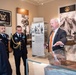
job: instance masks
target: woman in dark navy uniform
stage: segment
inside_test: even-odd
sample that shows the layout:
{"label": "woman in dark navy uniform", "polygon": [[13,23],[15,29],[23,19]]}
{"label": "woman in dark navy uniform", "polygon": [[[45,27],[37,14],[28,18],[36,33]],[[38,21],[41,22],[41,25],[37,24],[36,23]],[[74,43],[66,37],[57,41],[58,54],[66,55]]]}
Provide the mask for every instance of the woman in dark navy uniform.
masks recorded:
{"label": "woman in dark navy uniform", "polygon": [[0,41],[0,75],[12,75],[12,70],[7,56],[6,48],[4,44],[2,44],[4,43]]}

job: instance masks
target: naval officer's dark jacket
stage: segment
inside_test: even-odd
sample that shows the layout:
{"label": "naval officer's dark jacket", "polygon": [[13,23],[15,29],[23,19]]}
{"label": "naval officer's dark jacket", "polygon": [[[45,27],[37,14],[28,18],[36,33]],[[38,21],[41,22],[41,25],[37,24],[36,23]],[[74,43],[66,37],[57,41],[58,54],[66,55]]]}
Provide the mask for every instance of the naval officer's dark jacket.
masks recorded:
{"label": "naval officer's dark jacket", "polygon": [[[10,43],[10,47],[13,49],[14,55],[24,54],[26,57],[27,59],[27,46],[26,48],[27,42],[27,38],[25,34],[23,33],[22,32],[20,38],[17,34],[16,32],[11,38]],[[19,46],[18,46],[17,42],[18,44],[20,41],[21,45]]]}
{"label": "naval officer's dark jacket", "polygon": [[8,42],[9,42],[8,38],[9,38],[8,34],[0,34],[0,39],[4,44],[6,48],[7,52],[9,52],[8,47]]}
{"label": "naval officer's dark jacket", "polygon": [[0,75],[12,75],[12,70],[7,56],[6,48],[4,44],[0,41]]}

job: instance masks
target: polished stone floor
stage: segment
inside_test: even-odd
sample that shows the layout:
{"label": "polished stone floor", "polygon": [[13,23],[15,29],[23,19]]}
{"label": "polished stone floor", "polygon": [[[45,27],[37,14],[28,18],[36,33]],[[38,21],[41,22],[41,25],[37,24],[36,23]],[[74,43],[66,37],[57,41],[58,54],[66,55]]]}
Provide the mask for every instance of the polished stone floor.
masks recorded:
{"label": "polished stone floor", "polygon": [[[32,57],[32,49],[28,47],[28,59],[32,60],[34,61],[28,61],[29,67],[29,75],[44,75],[44,67],[49,63],[47,58],[45,57]],[[10,57],[9,60],[13,71],[12,75],[16,75],[15,64],[13,63],[15,63],[13,55],[13,53],[10,53]],[[20,64],[21,75],[24,75],[24,68],[22,58],[21,61],[21,66]],[[34,62],[35,61],[37,62]],[[40,62],[42,63],[39,63]]]}

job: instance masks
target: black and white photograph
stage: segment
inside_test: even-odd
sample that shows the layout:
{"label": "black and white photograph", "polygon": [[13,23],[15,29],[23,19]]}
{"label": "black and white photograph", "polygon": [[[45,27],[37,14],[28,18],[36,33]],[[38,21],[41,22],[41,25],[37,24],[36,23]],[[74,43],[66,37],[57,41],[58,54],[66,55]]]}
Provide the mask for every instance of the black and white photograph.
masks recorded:
{"label": "black and white photograph", "polygon": [[[70,44],[72,45],[66,44],[66,49],[67,53],[66,51],[67,60],[70,59],[74,60],[73,59],[71,56],[72,54],[73,58],[76,54],[76,43],[75,45],[76,38],[75,40],[76,36],[76,5],[74,4],[72,5],[71,5],[63,7],[60,8],[60,27],[66,31],[67,35],[67,40],[69,43],[72,42],[74,43]],[[74,41],[75,42],[73,42],[73,41]],[[73,55],[74,55],[74,56],[73,57]]]}
{"label": "black and white photograph", "polygon": [[60,10],[60,24],[61,28],[65,30],[67,33],[67,35],[71,37],[72,36],[74,36],[74,34],[76,31],[76,16],[75,5],[72,5],[70,6],[61,7]]}

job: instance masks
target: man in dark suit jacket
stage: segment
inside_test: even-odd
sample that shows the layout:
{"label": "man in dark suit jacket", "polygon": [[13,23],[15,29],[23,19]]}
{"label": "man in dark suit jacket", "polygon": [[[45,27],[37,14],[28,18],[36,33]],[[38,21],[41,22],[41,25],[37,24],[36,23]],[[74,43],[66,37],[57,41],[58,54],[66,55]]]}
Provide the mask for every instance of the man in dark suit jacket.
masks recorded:
{"label": "man in dark suit jacket", "polygon": [[[60,54],[65,56],[64,46],[67,41],[67,39],[66,37],[67,35],[66,32],[64,30],[60,29],[60,27],[59,27],[59,23],[57,19],[52,19],[50,20],[51,29],[52,29],[51,33],[50,33],[50,37],[49,37],[49,51],[54,56],[55,59],[59,58],[59,57],[55,58],[56,57],[55,54]],[[52,36],[52,41],[50,41],[51,36]],[[51,43],[51,46],[50,43]],[[53,36],[52,36],[53,35]],[[51,48],[50,48],[51,47]]]}
{"label": "man in dark suit jacket", "polygon": [[22,27],[21,26],[17,26],[16,31],[17,32],[13,35],[12,36],[10,43],[10,46],[13,50],[15,61],[16,69],[16,73],[17,75],[21,75],[20,70],[20,61],[21,57],[22,57],[24,64],[24,69],[25,75],[26,75],[26,66],[27,52],[27,46],[26,48],[27,43],[27,39],[26,34],[22,33]]}
{"label": "man in dark suit jacket", "polygon": [[9,57],[9,38],[8,40],[9,36],[9,35],[5,33],[5,26],[2,24],[0,24],[0,39],[4,44],[6,48],[8,59]]}
{"label": "man in dark suit jacket", "polygon": [[12,75],[12,70],[7,56],[6,49],[5,45],[0,41],[0,75]]}

